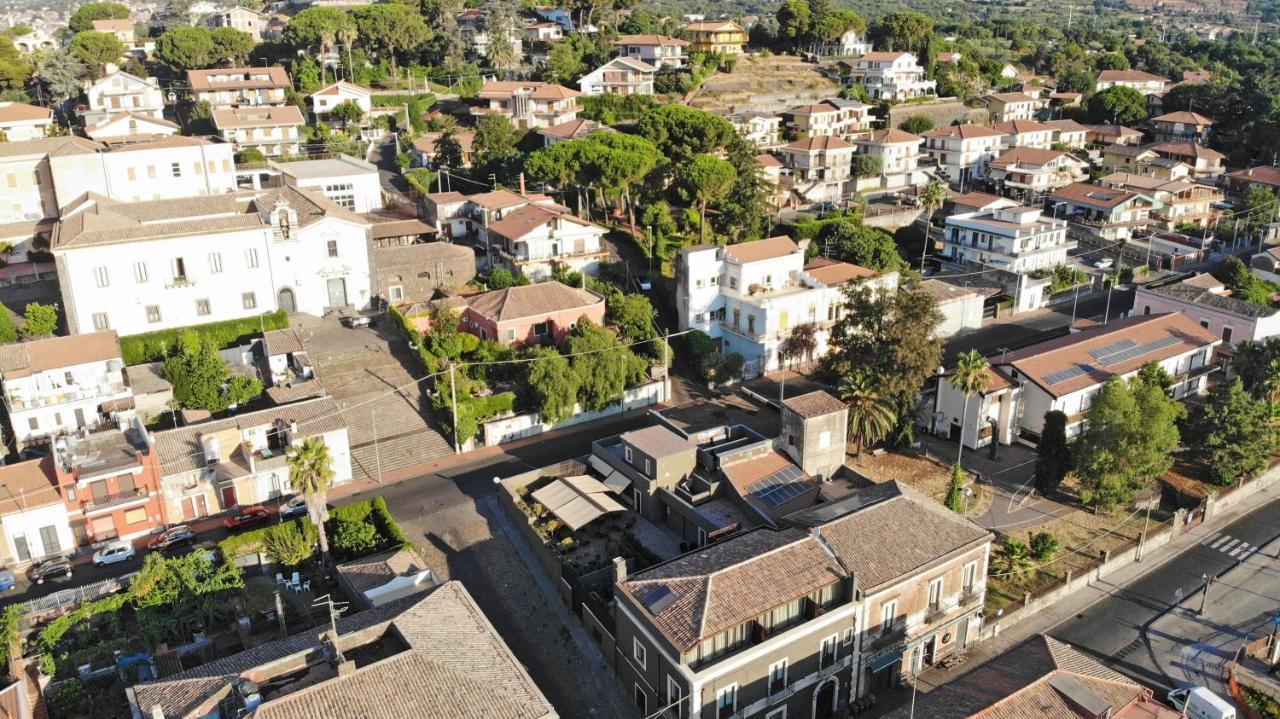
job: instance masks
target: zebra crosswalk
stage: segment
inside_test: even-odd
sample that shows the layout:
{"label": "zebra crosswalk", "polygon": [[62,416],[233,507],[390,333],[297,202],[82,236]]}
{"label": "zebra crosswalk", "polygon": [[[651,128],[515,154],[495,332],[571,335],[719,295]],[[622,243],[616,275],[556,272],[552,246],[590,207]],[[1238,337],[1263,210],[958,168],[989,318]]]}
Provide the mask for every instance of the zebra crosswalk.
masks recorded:
{"label": "zebra crosswalk", "polygon": [[1221,532],[1217,532],[1202,540],[1200,544],[1209,548],[1223,553],[1242,562],[1247,560],[1260,550],[1259,547]]}

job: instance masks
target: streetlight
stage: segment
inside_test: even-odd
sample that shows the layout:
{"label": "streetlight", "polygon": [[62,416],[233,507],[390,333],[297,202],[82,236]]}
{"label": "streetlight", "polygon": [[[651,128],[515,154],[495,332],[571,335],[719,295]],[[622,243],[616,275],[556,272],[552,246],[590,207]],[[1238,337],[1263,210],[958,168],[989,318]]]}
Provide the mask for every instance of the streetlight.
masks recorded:
{"label": "streetlight", "polygon": [[1210,587],[1214,580],[1214,577],[1202,573],[1202,578],[1205,582],[1203,589],[1201,603],[1197,615],[1203,615],[1207,599],[1207,595]]}

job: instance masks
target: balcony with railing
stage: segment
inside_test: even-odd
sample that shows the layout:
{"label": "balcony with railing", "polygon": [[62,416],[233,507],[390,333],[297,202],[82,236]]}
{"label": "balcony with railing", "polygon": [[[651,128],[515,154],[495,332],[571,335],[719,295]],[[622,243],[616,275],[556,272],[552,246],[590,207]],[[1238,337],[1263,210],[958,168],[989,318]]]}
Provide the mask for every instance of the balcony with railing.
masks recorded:
{"label": "balcony with railing", "polygon": [[87,513],[97,512],[120,507],[126,505],[147,500],[149,496],[148,488],[139,487],[131,490],[104,495],[95,495],[83,501],[83,510]]}

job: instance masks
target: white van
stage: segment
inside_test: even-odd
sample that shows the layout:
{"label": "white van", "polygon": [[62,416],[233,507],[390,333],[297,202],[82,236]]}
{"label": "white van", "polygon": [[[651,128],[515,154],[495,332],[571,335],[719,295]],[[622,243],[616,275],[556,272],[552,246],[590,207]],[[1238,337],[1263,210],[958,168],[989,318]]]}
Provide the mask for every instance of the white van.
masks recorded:
{"label": "white van", "polygon": [[1232,703],[1221,698],[1205,687],[1191,687],[1173,690],[1168,695],[1169,702],[1174,708],[1184,712],[1184,716],[1190,719],[1236,719],[1237,715],[1236,709]]}

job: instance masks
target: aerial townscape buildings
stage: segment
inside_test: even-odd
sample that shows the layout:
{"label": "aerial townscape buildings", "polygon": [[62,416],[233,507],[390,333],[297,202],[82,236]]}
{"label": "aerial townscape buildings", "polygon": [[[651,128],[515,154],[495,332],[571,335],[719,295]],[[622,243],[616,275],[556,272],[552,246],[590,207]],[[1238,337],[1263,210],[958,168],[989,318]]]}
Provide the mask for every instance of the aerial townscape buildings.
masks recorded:
{"label": "aerial townscape buildings", "polygon": [[1274,487],[1280,482],[1280,164],[1276,152],[1280,21],[1266,3],[1124,0],[1081,7],[1043,1],[864,8],[807,0],[772,3],[411,3],[335,0],[13,3],[0,14],[0,641],[0,713],[12,719],[570,718],[655,719],[1280,719],[1280,531]]}

